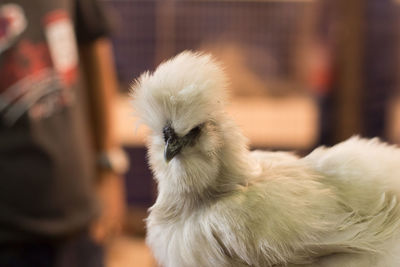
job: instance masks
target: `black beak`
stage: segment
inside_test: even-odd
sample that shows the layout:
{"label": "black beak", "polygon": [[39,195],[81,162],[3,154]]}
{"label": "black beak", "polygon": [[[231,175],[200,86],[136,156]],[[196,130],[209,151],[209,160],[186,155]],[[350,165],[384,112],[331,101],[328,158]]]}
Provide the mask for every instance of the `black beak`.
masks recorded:
{"label": "black beak", "polygon": [[175,133],[174,129],[169,125],[168,125],[164,127],[163,132],[165,142],[164,155],[165,160],[167,163],[175,157],[181,150],[183,146],[182,140],[180,140],[179,136]]}
{"label": "black beak", "polygon": [[166,162],[169,163],[169,161],[173,159],[177,154],[179,154],[183,146],[179,139],[171,137],[167,140],[167,141],[165,145],[164,152],[164,157]]}

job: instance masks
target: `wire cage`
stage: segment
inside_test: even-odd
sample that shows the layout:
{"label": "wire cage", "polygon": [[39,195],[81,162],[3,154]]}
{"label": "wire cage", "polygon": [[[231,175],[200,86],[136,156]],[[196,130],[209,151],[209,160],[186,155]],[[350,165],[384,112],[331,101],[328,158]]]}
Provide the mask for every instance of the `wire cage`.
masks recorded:
{"label": "wire cage", "polygon": [[[211,52],[224,61],[229,61],[229,65],[237,67],[236,71],[248,73],[261,91],[275,92],[288,88],[288,86],[278,86],[295,79],[297,70],[296,59],[307,32],[307,18],[315,1],[307,0],[261,1],[229,0],[194,0],[190,1],[168,0],[105,0],[105,4],[118,12],[119,30],[113,39],[118,73],[122,84],[128,84],[142,72],[149,69],[154,69],[158,63],[184,50],[191,49]],[[273,84],[273,86],[261,86],[261,84]]]}
{"label": "wire cage", "polygon": [[114,28],[112,39],[117,73],[120,81],[123,85],[127,85],[143,71],[153,68],[155,60],[154,55],[156,48],[156,37],[155,33],[156,29],[156,1],[150,0],[133,1],[121,0],[102,0],[103,4],[109,12]]}

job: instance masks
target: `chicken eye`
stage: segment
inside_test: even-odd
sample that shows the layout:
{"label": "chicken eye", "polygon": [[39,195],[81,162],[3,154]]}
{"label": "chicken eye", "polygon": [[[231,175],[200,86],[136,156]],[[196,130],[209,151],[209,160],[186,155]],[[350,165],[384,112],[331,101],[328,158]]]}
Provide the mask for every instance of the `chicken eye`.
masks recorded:
{"label": "chicken eye", "polygon": [[191,129],[187,135],[185,136],[192,140],[196,138],[200,133],[201,131],[201,126],[203,125],[199,125]]}

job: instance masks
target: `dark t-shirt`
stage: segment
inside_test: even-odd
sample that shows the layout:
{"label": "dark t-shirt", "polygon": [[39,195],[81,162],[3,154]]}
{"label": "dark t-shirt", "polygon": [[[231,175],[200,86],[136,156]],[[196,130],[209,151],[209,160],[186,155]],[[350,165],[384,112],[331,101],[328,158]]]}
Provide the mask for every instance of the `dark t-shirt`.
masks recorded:
{"label": "dark t-shirt", "polygon": [[79,64],[77,41],[89,42],[104,34],[106,30],[99,9],[92,0],[20,0],[0,3],[0,243],[15,241],[24,241],[39,237],[59,237],[85,227],[95,215],[97,210],[94,195],[94,167],[93,152],[88,128],[85,95]]}

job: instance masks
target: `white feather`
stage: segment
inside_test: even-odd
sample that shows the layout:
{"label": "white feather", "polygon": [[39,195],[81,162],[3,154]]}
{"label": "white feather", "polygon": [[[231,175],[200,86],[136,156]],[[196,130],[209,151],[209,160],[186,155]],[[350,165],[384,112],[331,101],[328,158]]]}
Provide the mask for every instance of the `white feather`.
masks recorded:
{"label": "white feather", "polygon": [[[147,241],[159,263],[164,267],[225,266],[287,266],[394,267],[400,266],[400,209],[399,205],[400,189],[400,149],[381,143],[378,139],[367,140],[354,137],[331,148],[319,148],[304,158],[281,152],[248,151],[246,139],[225,111],[227,80],[220,65],[208,55],[185,52],[164,63],[153,74],[144,73],[133,88],[134,105],[141,119],[152,131],[148,146],[150,165],[158,184],[158,197],[147,220]],[[195,125],[203,124],[199,139],[192,145],[186,147],[167,164],[163,156],[165,144],[161,130],[168,122],[179,136],[185,136]]]}

